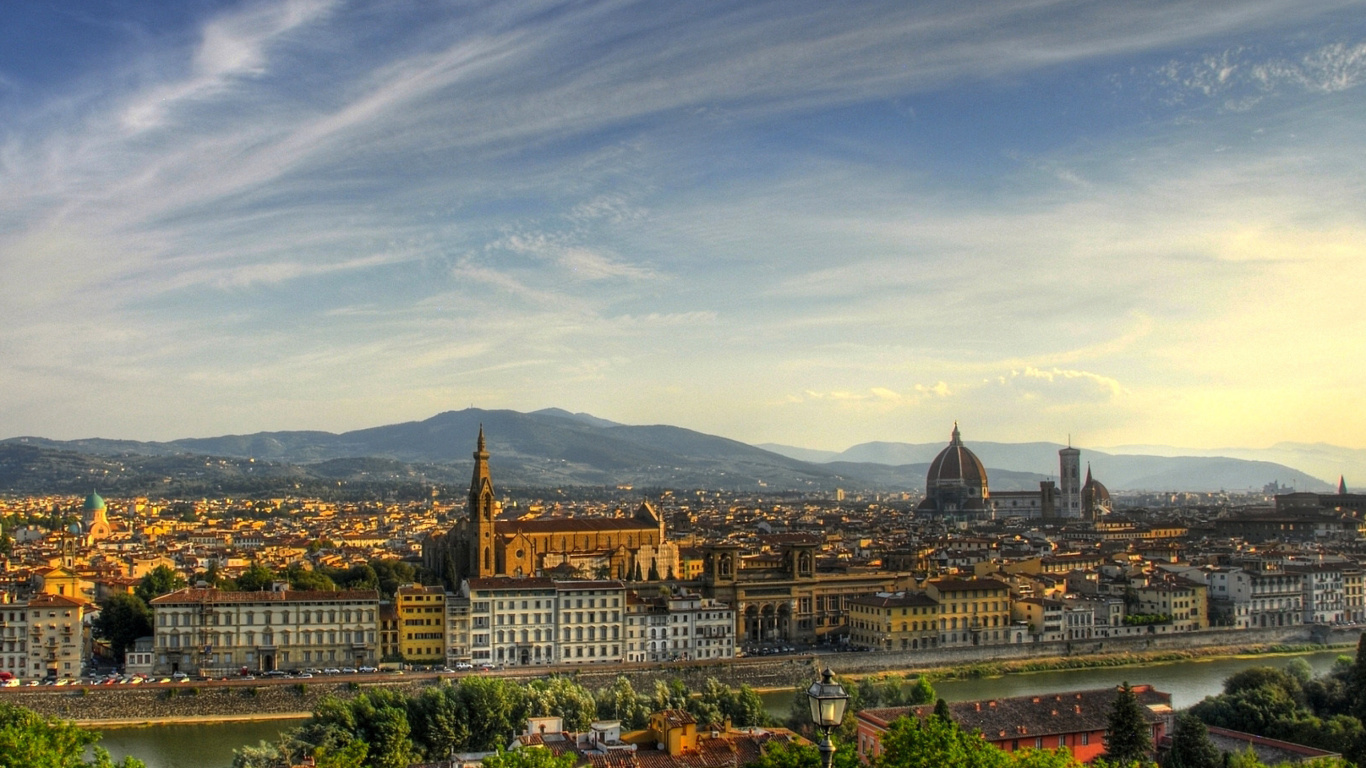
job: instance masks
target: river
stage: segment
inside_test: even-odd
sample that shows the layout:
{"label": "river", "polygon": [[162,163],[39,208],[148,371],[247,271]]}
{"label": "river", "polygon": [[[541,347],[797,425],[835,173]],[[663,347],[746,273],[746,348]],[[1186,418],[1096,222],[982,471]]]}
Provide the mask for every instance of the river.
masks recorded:
{"label": "river", "polygon": [[[941,696],[951,701],[1043,694],[1106,687],[1124,682],[1152,684],[1160,690],[1172,693],[1175,708],[1184,708],[1221,691],[1223,680],[1235,672],[1254,666],[1284,666],[1294,658],[1304,658],[1318,675],[1328,671],[1342,651],[1332,650],[1293,655],[1186,660],[1116,668],[1098,668],[1012,674],[1001,677],[946,681],[935,686]],[[149,768],[230,768],[234,748],[273,740],[281,731],[297,725],[300,721],[276,721],[198,725],[175,725],[106,729],[101,743],[117,759],[129,754],[143,760]],[[762,694],[769,713],[781,719],[787,716],[792,693],[778,691]],[[831,665],[837,667],[839,656],[831,656]]]}

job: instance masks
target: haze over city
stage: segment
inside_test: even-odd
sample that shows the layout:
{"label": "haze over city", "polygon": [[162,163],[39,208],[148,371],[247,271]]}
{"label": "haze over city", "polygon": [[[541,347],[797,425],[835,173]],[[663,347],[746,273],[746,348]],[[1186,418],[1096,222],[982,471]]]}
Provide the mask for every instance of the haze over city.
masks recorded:
{"label": "haze over city", "polygon": [[280,3],[6,4],[0,11],[0,437],[164,439],[282,429],[344,430],[425,417],[448,409],[561,407],[627,423],[668,423],[734,438],[836,450],[867,440],[942,441],[957,418],[971,439],[1222,447],[1301,441],[1363,447],[1360,401],[1366,242],[1362,79],[1366,79],[1366,17],[1359,2],[971,3],[494,4],[450,5],[312,0]]}

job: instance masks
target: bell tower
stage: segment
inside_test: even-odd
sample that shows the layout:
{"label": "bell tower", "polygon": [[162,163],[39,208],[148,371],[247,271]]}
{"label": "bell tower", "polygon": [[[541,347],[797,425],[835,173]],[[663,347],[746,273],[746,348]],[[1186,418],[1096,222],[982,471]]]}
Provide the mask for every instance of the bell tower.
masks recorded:
{"label": "bell tower", "polygon": [[468,561],[470,576],[485,577],[496,575],[495,560],[496,556],[494,531],[497,505],[494,499],[494,491],[488,464],[489,454],[486,449],[485,438],[481,424],[478,438],[477,449],[473,454],[475,462],[468,500],[468,521],[470,529]]}

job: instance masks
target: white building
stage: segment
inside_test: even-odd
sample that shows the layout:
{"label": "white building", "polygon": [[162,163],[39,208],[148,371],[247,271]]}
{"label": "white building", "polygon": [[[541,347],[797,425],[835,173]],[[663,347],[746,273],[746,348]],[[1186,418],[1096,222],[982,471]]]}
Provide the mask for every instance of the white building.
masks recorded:
{"label": "white building", "polygon": [[510,666],[547,665],[555,662],[556,596],[555,581],[545,578],[483,577],[467,579],[462,585],[461,595],[469,601],[470,660],[476,664],[497,664]]}
{"label": "white building", "polygon": [[20,679],[66,678],[71,679],[79,677],[88,655],[88,646],[84,623],[86,604],[66,596],[50,594],[41,594],[26,602],[0,604],[0,669]]}
{"label": "white building", "polygon": [[626,617],[626,661],[657,661],[735,658],[734,610],[726,604],[694,593],[678,592],[667,596],[647,597],[632,594],[629,599]]}
{"label": "white building", "polygon": [[277,586],[271,591],[223,591],[216,589],[186,588],[153,599],[155,669],[162,673],[182,672],[215,676],[234,673],[243,668],[261,672],[335,666],[373,666],[379,661],[379,596],[376,590],[300,591]]}
{"label": "white building", "polygon": [[559,609],[558,622],[558,662],[564,664],[619,662],[623,661],[623,617],[626,599],[624,582],[612,580],[556,581]]}

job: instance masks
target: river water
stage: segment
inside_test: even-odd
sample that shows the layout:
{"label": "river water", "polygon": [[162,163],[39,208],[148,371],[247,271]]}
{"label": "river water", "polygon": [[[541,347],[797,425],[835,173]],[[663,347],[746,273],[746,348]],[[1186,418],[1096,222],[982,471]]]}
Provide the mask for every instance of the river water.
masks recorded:
{"label": "river water", "polygon": [[[1173,707],[1184,708],[1221,691],[1223,680],[1234,673],[1252,666],[1284,666],[1294,658],[1304,658],[1318,675],[1330,670],[1340,651],[1322,651],[1296,655],[1190,660],[1115,668],[1100,668],[1014,674],[1001,677],[941,682],[935,686],[941,697],[953,701],[1055,693],[1106,687],[1127,681],[1133,684],[1150,684],[1173,695]],[[117,759],[130,754],[142,760],[150,768],[230,768],[234,748],[273,740],[282,731],[297,725],[302,721],[280,720],[260,722],[118,728],[105,729],[101,743]],[[762,694],[770,713],[781,720],[786,717],[793,694],[779,691]],[[838,656],[831,656],[831,667],[838,667]]]}

